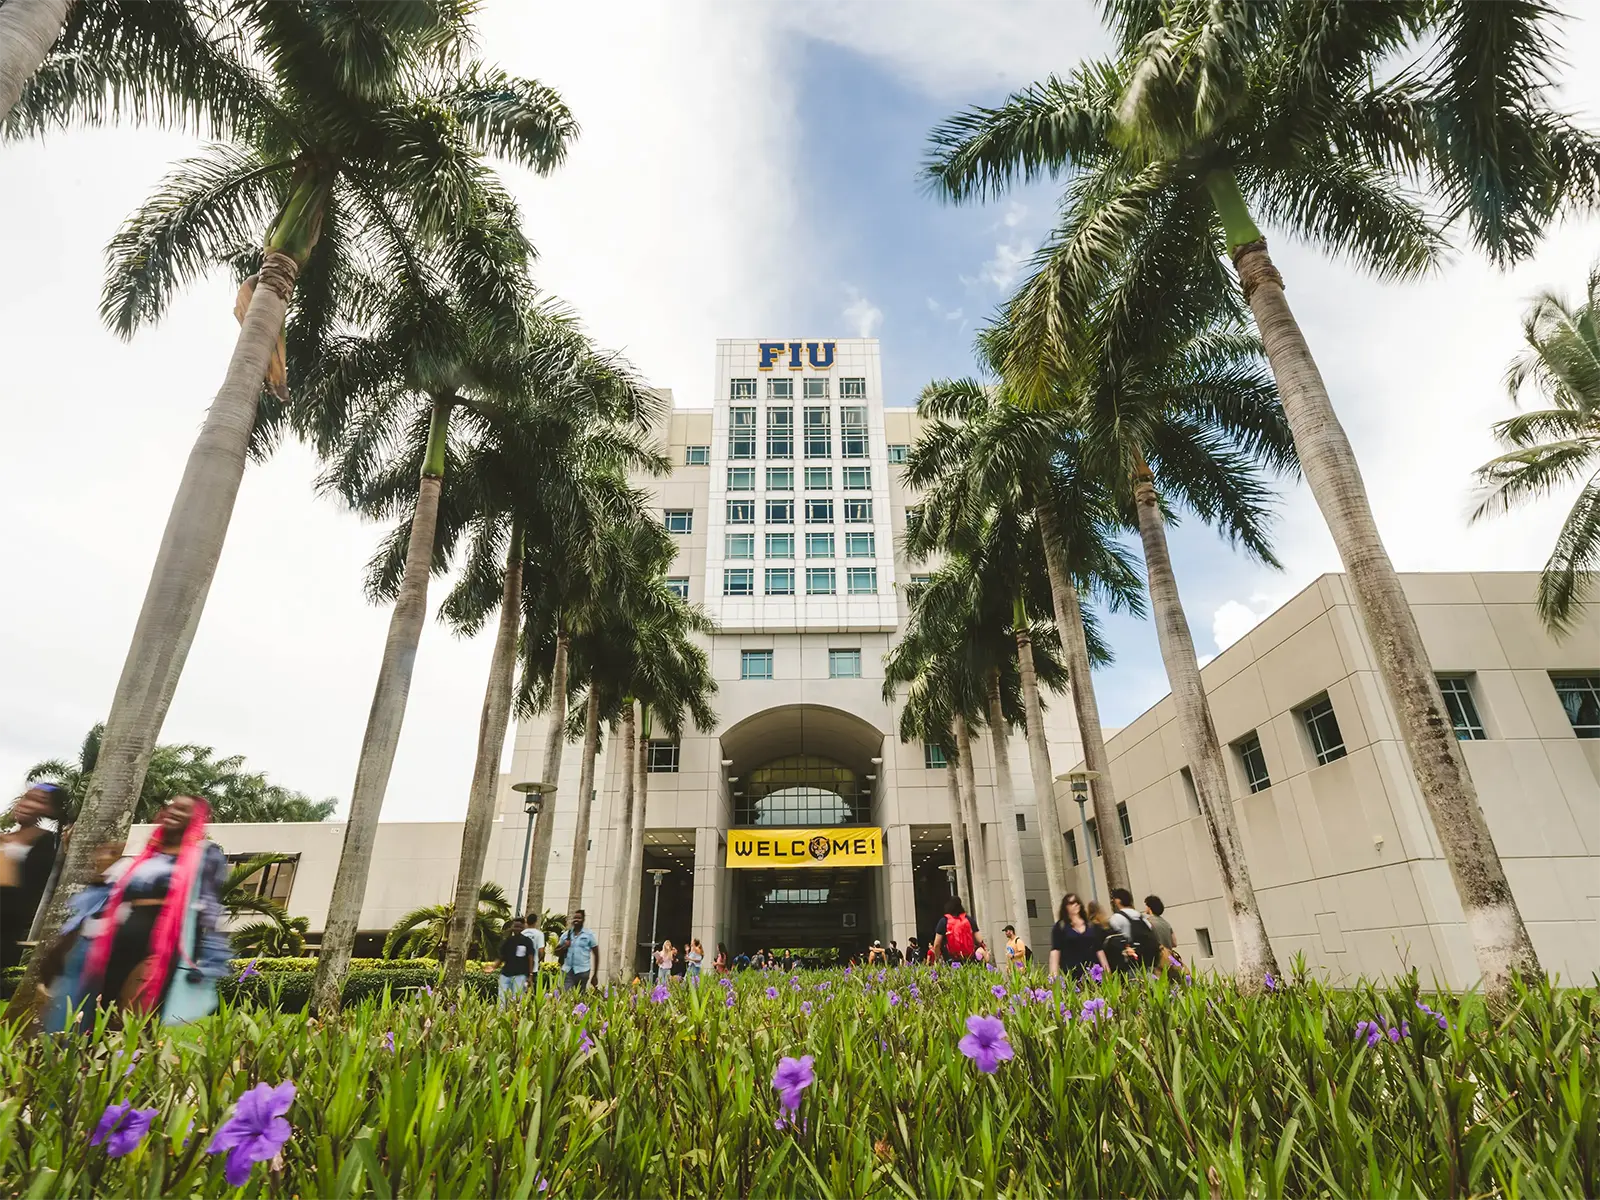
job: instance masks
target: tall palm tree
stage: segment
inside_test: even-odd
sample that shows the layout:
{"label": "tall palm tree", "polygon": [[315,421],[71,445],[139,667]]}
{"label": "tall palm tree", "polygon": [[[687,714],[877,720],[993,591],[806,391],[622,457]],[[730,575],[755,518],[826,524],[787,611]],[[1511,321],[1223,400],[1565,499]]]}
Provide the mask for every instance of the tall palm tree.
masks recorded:
{"label": "tall palm tree", "polygon": [[1574,308],[1552,292],[1538,296],[1523,319],[1524,337],[1528,347],[1507,372],[1507,384],[1513,403],[1530,387],[1542,394],[1551,407],[1523,413],[1496,424],[1493,433],[1507,452],[1477,469],[1476,477],[1484,492],[1472,514],[1474,520],[1505,511],[1578,480],[1586,480],[1569,512],[1543,570],[1538,591],[1538,608],[1551,632],[1565,636],[1577,624],[1600,569],[1600,268],[1598,264],[1589,274],[1585,301]]}
{"label": "tall palm tree", "polygon": [[[1443,200],[1446,218],[1462,218],[1475,244],[1499,262],[1530,254],[1546,224],[1563,211],[1600,198],[1600,142],[1549,106],[1557,50],[1553,8],[1545,4],[1431,4],[1421,0],[1329,6],[1316,0],[1265,3],[1104,0],[1119,46],[1116,60],[1093,62],[1011,97],[999,110],[973,109],[937,129],[929,177],[951,199],[999,193],[1015,179],[1070,173],[1062,219],[1012,314],[1025,328],[1006,374],[1034,390],[1072,352],[1062,336],[1112,272],[1120,272],[1121,308],[1139,319],[1219,287],[1245,300],[1260,331],[1310,485],[1349,575],[1417,778],[1462,900],[1488,992],[1501,998],[1513,974],[1537,972],[1537,959],[1501,866],[1412,613],[1377,529],[1359,469],[1252,211],[1389,279],[1416,276],[1438,263],[1444,247],[1438,226],[1408,191],[1418,176]],[[1236,266],[1238,291],[1219,266],[1223,250]]]}
{"label": "tall palm tree", "polygon": [[[1112,492],[1084,464],[1082,441],[1067,410],[1032,411],[1013,403],[1004,384],[988,386],[975,379],[939,380],[925,387],[917,407],[928,422],[907,460],[906,480],[923,491],[924,537],[941,529],[958,529],[998,507],[1006,509],[1017,524],[1031,513],[1032,537],[1018,567],[1033,572],[1042,561],[1088,768],[1099,775],[1092,791],[1099,828],[1115,829],[1117,806],[1090,669],[1110,662],[1109,650],[1097,636],[1091,639],[1092,614],[1086,619],[1081,596],[1095,597],[1112,610],[1143,615],[1142,581],[1131,556],[1115,539],[1128,523]],[[1035,675],[1026,600],[1018,596],[1023,609],[1013,622],[1027,708],[1028,739],[1052,894],[1065,894],[1066,862]],[[1131,887],[1120,840],[1105,839],[1103,858],[1108,887]]]}
{"label": "tall palm tree", "polygon": [[[310,361],[360,262],[376,263],[404,282],[435,246],[451,286],[496,312],[507,282],[522,275],[526,246],[510,256],[505,235],[483,239],[473,231],[512,209],[482,162],[489,152],[546,172],[559,163],[575,128],[565,107],[550,90],[482,67],[430,67],[449,28],[439,22],[406,25],[402,36],[363,43],[363,54],[347,53],[351,6],[258,5],[252,39],[239,48],[239,79],[256,79],[237,120],[238,138],[183,162],[113,239],[101,315],[124,336],[163,314],[175,288],[223,262],[256,264],[236,303],[243,325],[222,387],[212,402],[181,479],[113,702],[99,761],[62,876],[73,886],[88,880],[93,846],[126,836],[147,764],[177,685],[216,568],[248,454],[265,452],[273,420],[282,420],[284,322],[294,295],[296,332],[288,353]],[[58,890],[48,917],[53,924],[64,916],[65,890]],[[269,374],[275,391],[269,404],[259,403]]]}
{"label": "tall palm tree", "polygon": [[[448,939],[448,932],[454,909],[453,904],[437,904],[417,908],[403,916],[391,929],[385,941],[383,953],[386,958],[443,956]],[[484,881],[477,890],[477,904],[472,925],[469,953],[475,952],[483,959],[488,959],[499,945],[505,924],[513,915],[503,888],[495,881]]]}

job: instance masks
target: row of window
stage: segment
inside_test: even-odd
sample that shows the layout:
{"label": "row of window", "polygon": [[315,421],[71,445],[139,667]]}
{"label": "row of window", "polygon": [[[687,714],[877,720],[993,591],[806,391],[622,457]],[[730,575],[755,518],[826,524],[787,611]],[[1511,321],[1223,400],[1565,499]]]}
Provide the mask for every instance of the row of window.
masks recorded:
{"label": "row of window", "polygon": [[[809,377],[802,379],[802,399],[829,399],[829,377]],[[757,380],[752,378],[730,379],[730,399],[735,402],[755,399],[757,395]],[[793,378],[774,378],[767,379],[767,400],[792,400],[794,396]],[[865,377],[844,377],[839,380],[839,398],[844,399],[865,399]]]}
{"label": "row of window", "polygon": [[[808,524],[834,524],[836,511],[842,511],[843,522],[847,524],[871,524],[873,520],[873,504],[870,497],[858,498],[844,498],[837,509],[833,498],[807,499],[804,503],[804,521]],[[765,525],[795,525],[796,502],[791,499],[767,499],[764,503]],[[753,499],[731,499],[726,502],[726,525],[756,525],[757,502]],[[692,533],[693,509],[668,509],[663,511],[663,521],[668,532],[676,534]]]}
{"label": "row of window", "polygon": [[[684,462],[686,466],[707,466],[710,462],[710,445],[686,445]],[[905,444],[890,444],[886,450],[889,464],[902,464],[906,462],[910,447]],[[792,450],[782,454],[774,454],[769,447],[768,458],[792,457]],[[768,489],[778,490],[777,485],[771,482],[773,469],[769,469],[768,478]],[[783,445],[780,437],[779,446]],[[849,454],[844,457],[854,457]]]}
{"label": "row of window", "polygon": [[[844,556],[848,558],[875,558],[875,532],[846,532],[844,536]],[[835,557],[836,535],[832,532],[812,532],[804,535],[805,557],[830,559]],[[725,537],[725,559],[755,559],[755,533],[727,533]],[[794,559],[796,546],[794,533],[768,533],[764,535],[765,558]]]}
{"label": "row of window", "polygon": [[[770,680],[774,678],[774,651],[770,649],[741,651],[740,676],[741,680]],[[862,673],[861,652],[859,648],[828,650],[829,678],[860,678]]]}
{"label": "row of window", "polygon": [[[795,491],[795,473],[793,467],[766,467],[766,491]],[[754,491],[756,487],[756,467],[728,467],[727,472],[727,491]],[[867,466],[845,466],[841,471],[843,490],[871,490],[871,469]],[[833,490],[833,467],[806,467],[803,472],[804,490]]]}
{"label": "row of window", "polygon": [[[796,595],[796,568],[767,567],[764,572],[764,594],[771,596]],[[724,572],[723,596],[755,596],[756,571],[752,568],[726,568]],[[831,567],[817,568],[808,567],[804,570],[806,595],[837,595],[837,570]],[[850,567],[845,570],[847,595],[869,595],[877,593],[877,567]]]}
{"label": "row of window", "polygon": [[[1118,802],[1117,813],[1120,830],[1124,846],[1131,845],[1134,839],[1130,814],[1126,803]],[[1098,858],[1102,853],[1098,828],[1096,818],[1090,817],[1083,823],[1087,834],[1090,852]],[[1080,865],[1084,857],[1078,844],[1077,831],[1068,829],[1064,835],[1071,865],[1075,866]]]}
{"label": "row of window", "polygon": [[[804,458],[811,459],[832,457],[832,410],[827,407],[807,407],[802,410],[802,437]],[[754,460],[757,456],[757,410],[753,407],[735,407],[730,410],[728,456],[730,460]],[[840,456],[844,458],[866,458],[869,454],[867,409],[863,406],[844,406],[839,409],[840,423]],[[768,408],[766,412],[766,457],[770,459],[791,459],[795,457],[794,409],[790,408]]]}

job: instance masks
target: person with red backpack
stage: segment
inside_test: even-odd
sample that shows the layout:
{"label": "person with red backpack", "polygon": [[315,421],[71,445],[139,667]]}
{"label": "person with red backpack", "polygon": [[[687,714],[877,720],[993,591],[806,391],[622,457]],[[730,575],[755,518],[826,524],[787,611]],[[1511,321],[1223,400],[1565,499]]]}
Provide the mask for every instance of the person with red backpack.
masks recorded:
{"label": "person with red backpack", "polygon": [[978,946],[985,944],[980,934],[975,920],[967,914],[958,896],[951,896],[945,906],[945,913],[936,924],[932,944],[932,958],[936,960],[953,961],[969,961],[974,959]]}

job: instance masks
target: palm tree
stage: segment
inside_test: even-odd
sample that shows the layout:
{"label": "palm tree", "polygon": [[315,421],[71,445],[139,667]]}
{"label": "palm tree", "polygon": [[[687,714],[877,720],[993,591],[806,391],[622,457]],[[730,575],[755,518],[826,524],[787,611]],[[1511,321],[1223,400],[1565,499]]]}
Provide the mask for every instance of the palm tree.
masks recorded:
{"label": "palm tree", "polygon": [[[417,908],[406,914],[391,929],[386,939],[383,953],[386,958],[444,956],[454,904],[437,904]],[[512,917],[511,906],[502,887],[494,881],[484,881],[477,890],[478,902],[473,922],[469,951],[486,960],[492,956],[501,942],[505,925]]]}
{"label": "palm tree", "polygon": [[[1088,768],[1100,775],[1092,791],[1099,828],[1115,829],[1117,806],[1091,674],[1091,662],[1107,665],[1111,653],[1092,630],[1094,615],[1084,613],[1082,595],[1096,597],[1113,610],[1143,615],[1142,581],[1130,555],[1115,539],[1128,523],[1111,492],[1084,464],[1082,442],[1066,410],[1032,411],[1012,403],[1004,385],[987,386],[974,379],[940,380],[925,387],[917,407],[928,421],[906,464],[906,481],[923,491],[921,536],[933,548],[942,529],[957,529],[997,507],[1006,509],[1013,524],[1031,513],[1033,533],[1019,568],[1031,572],[1042,561]],[[1013,624],[1027,710],[1028,740],[1052,894],[1065,894],[1066,866],[1035,675],[1026,600],[1018,598],[1023,607]],[[1105,839],[1102,853],[1108,887],[1131,887],[1120,840]],[[1036,557],[1031,550],[1036,543],[1044,552]]]}
{"label": "palm tree", "polygon": [[[264,452],[282,409],[285,316],[295,295],[295,328],[287,352],[298,361],[314,361],[334,309],[346,301],[356,262],[378,263],[400,280],[411,280],[430,247],[437,246],[451,286],[496,311],[496,301],[523,271],[525,251],[509,256],[506,236],[480,237],[475,231],[512,210],[482,160],[490,152],[546,172],[558,164],[575,129],[567,110],[550,90],[476,65],[463,69],[434,66],[455,35],[453,5],[424,21],[407,5],[392,37],[364,41],[361,54],[347,53],[352,6],[258,5],[252,40],[237,49],[239,79],[255,81],[236,121],[239,137],[183,162],[113,239],[101,315],[124,336],[162,315],[175,288],[222,262],[256,264],[235,305],[243,323],[223,386],[211,404],[180,483],[108,718],[105,739],[62,876],[74,886],[88,880],[93,846],[126,836],[147,762],[176,688],[216,568],[248,454]],[[65,893],[58,890],[48,919],[62,919]],[[275,393],[270,404],[258,404],[270,373]]]}
{"label": "palm tree", "polygon": [[[1496,852],[1410,607],[1377,530],[1359,469],[1251,209],[1307,240],[1343,254],[1385,278],[1415,277],[1439,262],[1445,242],[1407,187],[1419,176],[1444,200],[1446,218],[1464,218],[1473,242],[1499,262],[1526,257],[1551,218],[1600,194],[1600,143],[1548,105],[1556,50],[1552,7],[1542,4],[1325,5],[1315,0],[1216,4],[1192,0],[1157,6],[1141,0],[1106,0],[1120,55],[1013,95],[999,110],[972,109],[937,129],[929,177],[951,199],[999,193],[1013,180],[1071,172],[1063,218],[1011,312],[1020,332],[1006,376],[1033,393],[1073,353],[1066,335],[1074,316],[1106,292],[1104,275],[1119,272],[1113,306],[1136,321],[1197,299],[1208,308],[1220,289],[1246,301],[1262,337],[1306,473],[1352,583],[1418,781],[1461,897],[1488,992],[1503,997],[1512,974],[1537,972],[1537,960]],[[1219,265],[1224,249],[1237,269],[1238,292]]]}
{"label": "palm tree", "polygon": [[259,920],[230,931],[230,942],[236,956],[270,957],[300,957],[304,954],[310,919],[301,915],[283,920]]}
{"label": "palm tree", "polygon": [[1495,437],[1508,452],[1479,467],[1475,475],[1484,492],[1471,516],[1474,521],[1548,494],[1554,489],[1587,477],[1566,519],[1543,570],[1538,591],[1538,609],[1548,628],[1560,637],[1572,631],[1600,569],[1600,268],[1598,264],[1588,275],[1586,300],[1575,308],[1548,291],[1536,299],[1523,320],[1524,336],[1529,348],[1509,367],[1507,384],[1513,403],[1530,385],[1549,401],[1550,407],[1520,414],[1494,425]]}

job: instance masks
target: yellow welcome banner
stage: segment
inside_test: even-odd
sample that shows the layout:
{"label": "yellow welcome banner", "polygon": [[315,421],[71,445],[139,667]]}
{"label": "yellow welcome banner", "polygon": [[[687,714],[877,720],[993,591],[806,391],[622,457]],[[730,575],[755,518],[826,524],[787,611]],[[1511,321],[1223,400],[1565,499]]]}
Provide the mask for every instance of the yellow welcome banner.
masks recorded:
{"label": "yellow welcome banner", "polygon": [[850,867],[881,866],[883,862],[883,832],[877,827],[835,827],[826,829],[735,829],[728,832],[726,867],[730,868],[817,867]]}

